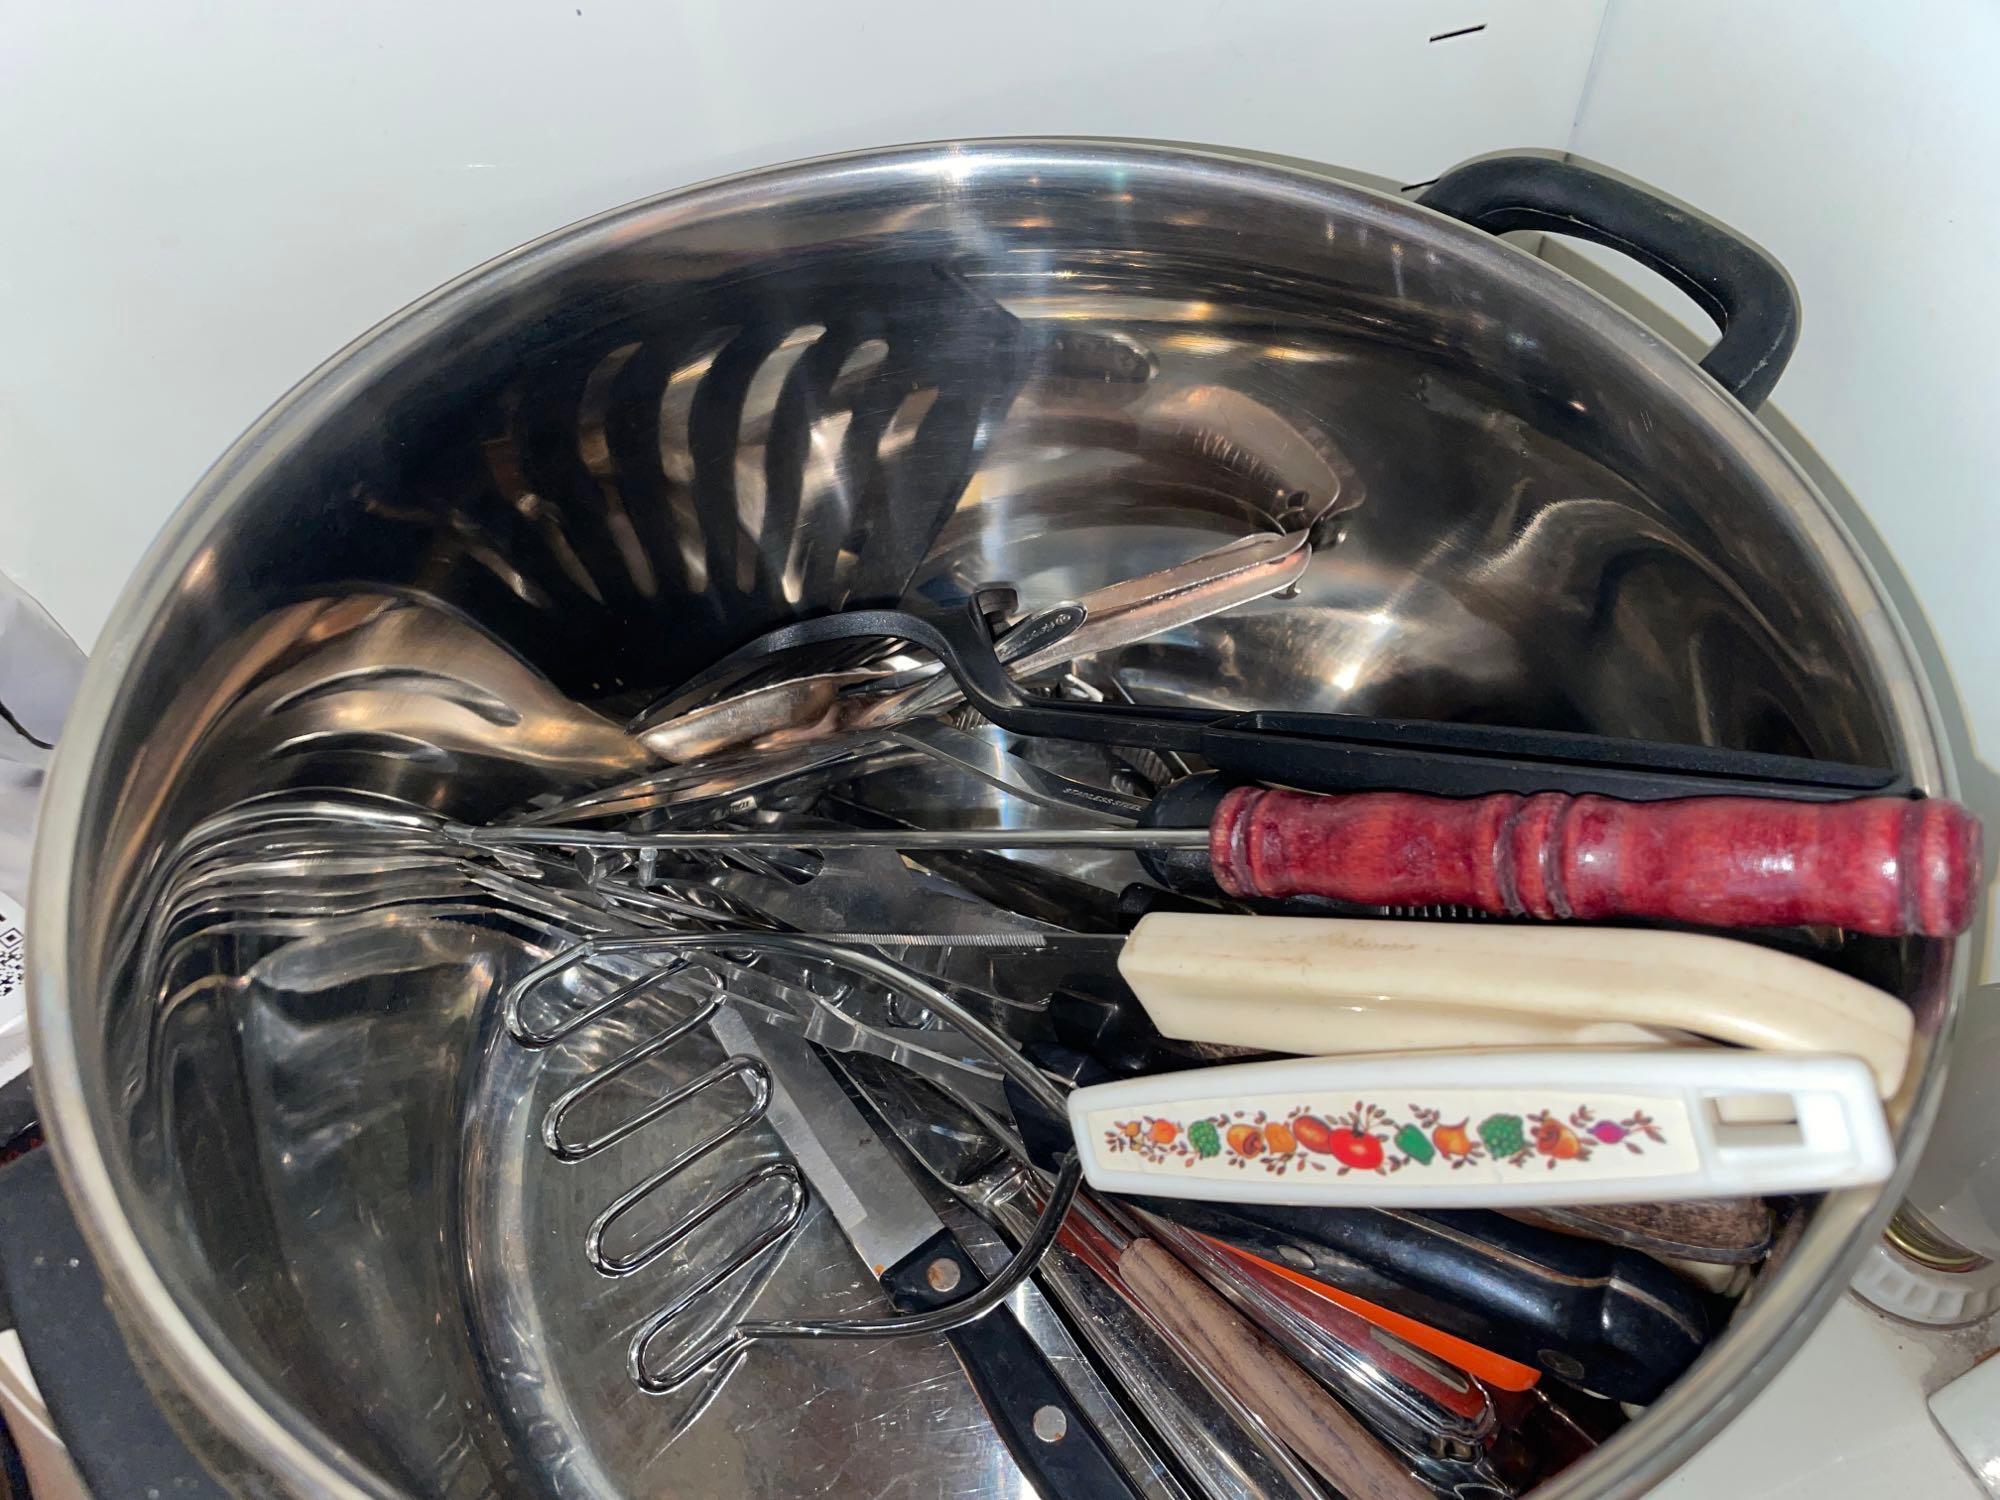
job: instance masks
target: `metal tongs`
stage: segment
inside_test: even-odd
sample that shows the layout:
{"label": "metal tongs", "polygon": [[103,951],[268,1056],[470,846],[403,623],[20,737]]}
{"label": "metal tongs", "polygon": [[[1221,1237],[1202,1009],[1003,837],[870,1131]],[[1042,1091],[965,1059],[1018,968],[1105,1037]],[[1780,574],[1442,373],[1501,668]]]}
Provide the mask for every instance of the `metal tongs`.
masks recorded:
{"label": "metal tongs", "polygon": [[[849,730],[879,730],[945,711],[965,697],[965,685],[946,653],[936,652],[947,670],[900,671],[882,663],[815,668],[741,686],[775,655],[857,638],[913,639],[894,627],[814,631],[824,620],[780,629],[752,642],[641,714],[629,728],[648,748],[668,761],[682,762],[742,745],[770,748],[807,743]],[[994,664],[1025,680],[1067,661],[1134,643],[1284,590],[1298,582],[1312,556],[1308,529],[1247,536],[1185,562],[1093,591],[1079,600],[1057,603],[1004,630],[995,643],[986,618],[1014,603],[1010,591],[981,589],[971,601],[982,645]],[[827,618],[833,620],[920,618],[902,611],[871,609]]]}
{"label": "metal tongs", "polygon": [[[788,744],[852,727],[880,728],[963,699],[987,719],[1013,732],[1199,756],[1230,778],[1325,792],[1389,789],[1462,797],[1499,792],[1593,793],[1639,802],[1724,794],[1825,802],[1906,793],[1910,780],[1898,770],[1792,756],[1568,732],[1343,714],[1071,702],[1029,694],[1016,680],[1063,659],[1115,644],[1090,626],[1091,597],[1014,628],[1037,632],[1032,649],[1009,652],[1006,635],[996,644],[982,598],[936,613],[893,608],[854,610],[778,627],[732,653],[633,724],[656,750],[663,736],[686,735],[695,716],[729,711],[765,728],[730,740]],[[833,705],[811,725],[782,725],[750,712],[749,694],[689,710],[780,653],[870,637],[900,641],[934,654],[951,684],[928,680]],[[1303,533],[1251,539],[1194,560],[1210,573],[1225,553],[1251,559],[1230,591],[1196,589],[1178,606],[1165,602],[1147,630],[1117,636],[1126,641],[1280,589],[1296,579],[1310,557]],[[1105,591],[1129,602],[1157,574]],[[755,691],[775,693],[788,687],[783,681]]]}

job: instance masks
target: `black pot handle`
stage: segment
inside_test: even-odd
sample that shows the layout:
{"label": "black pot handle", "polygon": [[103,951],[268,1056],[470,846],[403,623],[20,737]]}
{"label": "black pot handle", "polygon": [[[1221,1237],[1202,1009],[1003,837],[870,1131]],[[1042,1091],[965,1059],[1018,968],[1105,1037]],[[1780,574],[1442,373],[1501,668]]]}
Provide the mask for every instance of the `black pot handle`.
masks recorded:
{"label": "black pot handle", "polygon": [[1536,230],[1572,236],[1621,251],[1660,274],[1689,296],[1718,324],[1722,334],[1700,365],[1748,409],[1760,407],[1781,375],[1797,342],[1800,306],[1787,274],[1768,255],[1723,226],[1625,182],[1576,163],[1538,156],[1508,155],[1469,162],[1447,172],[1421,194],[1417,202],[1495,234],[1516,230]]}
{"label": "black pot handle", "polygon": [[228,1500],[223,1489],[189,1451],[161,1411],[135,1365],[105,1301],[104,1287],[58,1183],[50,1151],[37,1148],[0,1171],[0,1326],[11,1324],[18,1332],[50,1418],[91,1495],[100,1500],[131,1500],[168,1495],[177,1500]]}

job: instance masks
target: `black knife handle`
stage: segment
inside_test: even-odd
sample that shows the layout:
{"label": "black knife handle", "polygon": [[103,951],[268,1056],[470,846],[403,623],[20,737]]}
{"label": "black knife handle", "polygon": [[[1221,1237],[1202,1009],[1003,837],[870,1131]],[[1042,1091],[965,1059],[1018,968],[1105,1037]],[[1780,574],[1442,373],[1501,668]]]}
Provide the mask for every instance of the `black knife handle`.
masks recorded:
{"label": "black knife handle", "polygon": [[[1019,1321],[1005,1307],[946,1335],[1010,1454],[1044,1500],[1142,1500],[1140,1494]],[[884,1274],[881,1283],[899,1312],[922,1312],[960,1300],[986,1281],[949,1229],[942,1231]]]}
{"label": "black knife handle", "polygon": [[1132,1200],[1155,1213],[1537,1368],[1600,1396],[1641,1404],[1654,1399],[1699,1356],[1709,1336],[1709,1319],[1702,1293],[1664,1266],[1639,1252],[1553,1232],[1484,1211],[1400,1211],[1213,1204],[1143,1198]]}
{"label": "black knife handle", "polygon": [[[1199,1044],[1164,1037],[1123,981],[1114,976],[1084,976],[1050,995],[1046,1013],[1060,1046],[1096,1064],[1088,1073],[1075,1073],[1059,1068],[1074,1086],[1120,1078],[1209,1066],[1217,1061],[1216,1052]],[[1049,1063],[1042,1053],[1059,1050],[1029,1045],[1030,1057],[1047,1070]]]}

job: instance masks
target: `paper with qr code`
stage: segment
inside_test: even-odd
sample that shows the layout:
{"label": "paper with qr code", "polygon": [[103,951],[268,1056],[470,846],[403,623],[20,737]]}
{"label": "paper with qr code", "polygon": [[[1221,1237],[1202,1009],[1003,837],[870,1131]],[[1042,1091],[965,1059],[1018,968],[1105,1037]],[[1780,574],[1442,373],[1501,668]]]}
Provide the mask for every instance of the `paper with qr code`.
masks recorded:
{"label": "paper with qr code", "polygon": [[27,1069],[29,1063],[25,1008],[24,953],[24,912],[12,899],[0,893],[0,1083],[5,1083]]}

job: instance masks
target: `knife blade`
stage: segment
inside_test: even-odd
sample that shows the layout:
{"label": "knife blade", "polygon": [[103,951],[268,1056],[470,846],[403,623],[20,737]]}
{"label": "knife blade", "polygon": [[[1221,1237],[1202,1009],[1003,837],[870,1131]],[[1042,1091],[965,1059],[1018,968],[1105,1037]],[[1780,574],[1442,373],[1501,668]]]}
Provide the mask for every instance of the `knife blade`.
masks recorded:
{"label": "knife blade", "polygon": [[[767,1118],[866,1265],[900,1312],[926,1311],[959,1300],[984,1284],[984,1276],[807,1042],[788,1032],[757,1024],[725,1004],[709,1024],[729,1050],[761,1059],[772,1081]],[[1011,1310],[1000,1310],[946,1335],[1005,1445],[1038,1492],[1052,1500],[1139,1500],[1141,1496]]]}

